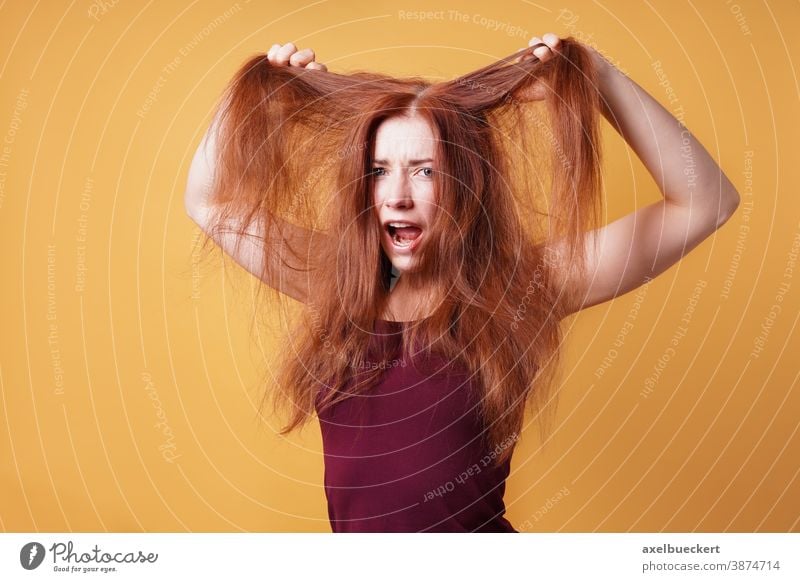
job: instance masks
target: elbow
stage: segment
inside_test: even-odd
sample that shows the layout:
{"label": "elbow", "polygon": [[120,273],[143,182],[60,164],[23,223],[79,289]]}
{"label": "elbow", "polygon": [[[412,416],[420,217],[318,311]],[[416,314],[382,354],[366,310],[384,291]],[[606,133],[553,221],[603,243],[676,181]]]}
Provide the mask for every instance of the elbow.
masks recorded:
{"label": "elbow", "polygon": [[202,228],[205,228],[208,218],[208,211],[206,207],[196,202],[190,202],[187,200],[184,205],[185,212],[189,218]]}
{"label": "elbow", "polygon": [[193,205],[187,193],[186,195],[185,193],[183,203],[184,209],[188,216],[192,216],[193,209]]}
{"label": "elbow", "polygon": [[198,205],[197,201],[190,196],[187,192],[184,196],[184,210],[189,217],[193,219],[197,215]]}
{"label": "elbow", "polygon": [[183,208],[190,217],[199,203],[196,196],[191,195],[188,189],[187,189],[183,196]]}
{"label": "elbow", "polygon": [[698,184],[696,192],[692,197],[693,202],[697,202],[697,207],[705,218],[709,226],[718,229],[723,225],[734,215],[740,204],[741,198],[735,186],[721,170],[720,170]]}
{"label": "elbow", "polygon": [[717,228],[719,228],[729,220],[734,215],[740,204],[741,199],[737,190],[732,186],[725,190],[720,202],[717,224]]}

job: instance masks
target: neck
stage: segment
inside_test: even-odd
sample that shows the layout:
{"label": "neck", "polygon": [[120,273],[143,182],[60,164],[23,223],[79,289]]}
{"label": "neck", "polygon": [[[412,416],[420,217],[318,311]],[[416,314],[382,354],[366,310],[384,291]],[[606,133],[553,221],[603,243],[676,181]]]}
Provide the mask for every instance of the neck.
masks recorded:
{"label": "neck", "polygon": [[[394,280],[390,289],[387,307],[387,314],[401,320],[409,320],[420,319],[428,316],[435,310],[442,295],[440,290],[435,284],[421,285],[419,281],[414,278],[412,273],[401,273]],[[397,272],[393,267],[393,272]]]}

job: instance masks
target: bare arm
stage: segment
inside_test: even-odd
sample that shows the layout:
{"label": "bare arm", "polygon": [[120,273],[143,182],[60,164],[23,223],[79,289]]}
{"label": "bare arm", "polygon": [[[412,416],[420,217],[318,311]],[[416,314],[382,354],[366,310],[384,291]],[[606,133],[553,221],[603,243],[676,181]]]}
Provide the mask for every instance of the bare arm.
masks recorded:
{"label": "bare arm", "polygon": [[[599,89],[604,103],[601,109],[604,116],[628,143],[655,180],[663,196],[663,200],[641,208],[601,228],[587,232],[587,280],[575,280],[565,267],[564,285],[578,285],[587,292],[580,305],[571,306],[572,312],[607,301],[632,290],[669,268],[718,229],[732,216],[739,204],[739,193],[714,160],[683,124],[637,84],[605,60],[594,50],[590,49],[599,71]],[[552,50],[558,46],[558,38],[553,35],[544,35],[543,40]]]}
{"label": "bare arm", "polygon": [[[236,234],[242,224],[230,222],[219,224],[214,212],[214,202],[211,198],[217,146],[216,140],[218,121],[215,117],[197,148],[190,167],[184,198],[185,209],[189,217],[241,266],[270,286],[304,303],[309,295],[309,274],[306,270],[307,265],[295,265],[295,257],[289,253],[284,253],[289,266],[273,253],[267,253],[272,262],[267,274],[263,272],[265,249],[288,243],[299,258],[313,258],[325,240],[326,236],[276,218],[273,227],[266,233],[263,223],[257,221],[247,226],[246,235],[240,241]],[[322,64],[313,62],[313,50],[297,51],[292,43],[282,46],[274,45],[269,54],[271,62],[311,68],[325,68]]]}

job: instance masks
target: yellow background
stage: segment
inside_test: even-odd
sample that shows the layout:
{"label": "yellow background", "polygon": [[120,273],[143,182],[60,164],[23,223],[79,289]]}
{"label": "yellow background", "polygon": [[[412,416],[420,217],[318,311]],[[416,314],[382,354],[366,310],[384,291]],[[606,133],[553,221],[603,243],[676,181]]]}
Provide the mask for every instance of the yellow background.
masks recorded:
{"label": "yellow background", "polygon": [[[593,44],[672,111],[682,106],[685,121],[738,187],[744,204],[724,228],[643,290],[582,312],[570,321],[556,432],[544,449],[529,423],[515,454],[505,497],[510,521],[523,531],[800,531],[798,341],[800,274],[789,253],[800,241],[797,66],[800,17],[796,2],[732,2],[411,2],[108,2],[5,3],[0,11],[0,154],[0,225],[3,269],[0,368],[0,529],[11,531],[328,531],[318,421],[286,439],[275,436],[276,418],[260,429],[254,418],[263,364],[282,349],[267,329],[253,343],[249,329],[251,276],[221,264],[199,265],[191,249],[199,233],[183,210],[183,193],[189,164],[220,91],[243,60],[277,42],[311,46],[333,71],[368,70],[442,78],[464,73],[526,46],[529,37],[549,31]],[[604,121],[606,221],[659,199],[657,185],[623,142]],[[650,394],[641,394],[676,332],[698,282],[705,282],[689,324]],[[412,20],[399,11],[443,10],[443,18]],[[671,104],[652,64],[659,61],[677,100]],[[174,438],[166,458],[156,403]],[[762,329],[781,288],[786,291],[777,317]],[[752,152],[752,190],[745,184],[746,152]],[[613,343],[627,321],[633,323],[620,346]],[[614,361],[598,378],[604,357]],[[85,286],[75,288],[84,265]],[[764,351],[751,353],[760,336]]]}

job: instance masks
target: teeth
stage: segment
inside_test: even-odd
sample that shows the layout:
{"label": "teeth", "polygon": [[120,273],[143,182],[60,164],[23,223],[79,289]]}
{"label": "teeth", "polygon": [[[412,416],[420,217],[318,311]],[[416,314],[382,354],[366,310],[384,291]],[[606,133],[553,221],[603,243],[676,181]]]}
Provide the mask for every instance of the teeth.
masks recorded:
{"label": "teeth", "polygon": [[397,235],[393,235],[393,240],[394,244],[400,247],[407,247],[411,245],[413,241],[409,241],[401,242]]}
{"label": "teeth", "polygon": [[414,240],[408,240],[400,239],[394,229],[403,227],[412,226],[419,228],[416,224],[400,221],[392,222],[386,223],[386,228],[391,237],[393,244],[400,248],[408,248],[414,244]]}

